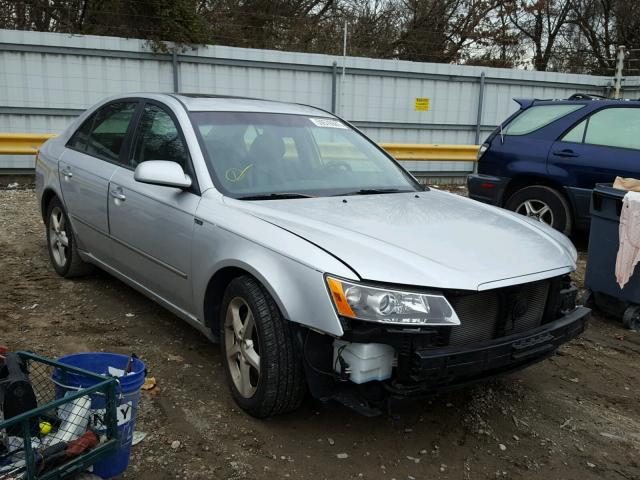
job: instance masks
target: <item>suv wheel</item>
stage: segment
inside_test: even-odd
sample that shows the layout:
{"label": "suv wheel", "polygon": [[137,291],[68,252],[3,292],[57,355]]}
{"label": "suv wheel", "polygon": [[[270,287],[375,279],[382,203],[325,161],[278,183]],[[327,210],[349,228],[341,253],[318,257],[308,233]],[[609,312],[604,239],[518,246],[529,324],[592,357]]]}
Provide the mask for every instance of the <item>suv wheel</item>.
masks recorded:
{"label": "suv wheel", "polygon": [[293,410],[300,405],[306,392],[300,350],[296,342],[289,322],[283,318],[274,300],[259,282],[249,276],[242,276],[233,280],[226,289],[221,310],[221,350],[228,382],[233,398],[240,407],[252,416],[263,418]]}
{"label": "suv wheel", "polygon": [[57,273],[64,278],[72,278],[90,273],[93,269],[92,265],[85,262],[80,257],[76,247],[75,237],[70,223],[68,217],[60,200],[57,197],[52,199],[47,208],[46,221],[46,231],[48,251],[51,263]]}
{"label": "suv wheel", "polygon": [[533,218],[549,225],[567,235],[571,233],[572,224],[571,211],[568,203],[564,196],[556,190],[546,186],[536,185],[523,188],[515,192],[507,201],[505,205],[506,208],[520,214]]}

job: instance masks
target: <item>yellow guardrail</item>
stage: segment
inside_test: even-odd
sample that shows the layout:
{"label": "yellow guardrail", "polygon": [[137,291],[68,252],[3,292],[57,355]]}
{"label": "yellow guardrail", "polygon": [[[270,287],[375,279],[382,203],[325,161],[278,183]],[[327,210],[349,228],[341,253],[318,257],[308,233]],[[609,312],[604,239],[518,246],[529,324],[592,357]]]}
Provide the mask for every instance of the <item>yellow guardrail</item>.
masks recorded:
{"label": "yellow guardrail", "polygon": [[35,155],[42,144],[47,140],[56,136],[53,134],[28,134],[6,133],[0,133],[0,155]]}
{"label": "yellow guardrail", "polygon": [[460,145],[438,144],[404,144],[382,143],[379,145],[383,148],[398,160],[415,161],[476,161],[479,146],[475,145]]}
{"label": "yellow guardrail", "polygon": [[[392,155],[398,160],[415,161],[475,161],[479,146],[475,145],[422,144],[407,144],[383,143],[379,145]],[[47,140],[57,135],[51,134],[32,134],[0,133],[0,155],[35,155],[42,144]],[[327,145],[328,149],[333,145]]]}

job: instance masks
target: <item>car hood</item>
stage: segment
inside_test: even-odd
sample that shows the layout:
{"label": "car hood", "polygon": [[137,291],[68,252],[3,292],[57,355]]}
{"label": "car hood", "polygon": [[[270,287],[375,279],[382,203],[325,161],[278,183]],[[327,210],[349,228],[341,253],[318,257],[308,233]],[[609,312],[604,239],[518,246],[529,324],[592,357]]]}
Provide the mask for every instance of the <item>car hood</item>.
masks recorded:
{"label": "car hood", "polygon": [[481,290],[552,277],[575,269],[575,250],[567,238],[545,226],[505,210],[480,203],[461,196],[432,189],[425,192],[257,201],[243,201],[226,198],[225,202],[307,240],[341,260],[363,280],[428,287]]}

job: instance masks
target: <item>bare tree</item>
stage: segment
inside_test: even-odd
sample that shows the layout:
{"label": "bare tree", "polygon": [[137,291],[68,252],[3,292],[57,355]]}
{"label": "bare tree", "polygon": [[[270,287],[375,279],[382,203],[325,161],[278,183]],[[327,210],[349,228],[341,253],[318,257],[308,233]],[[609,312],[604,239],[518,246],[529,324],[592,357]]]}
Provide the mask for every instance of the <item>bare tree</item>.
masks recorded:
{"label": "bare tree", "polygon": [[533,61],[533,67],[537,70],[544,71],[548,69],[550,60],[560,34],[567,24],[568,15],[571,8],[571,0],[507,0],[505,3],[508,9],[510,19],[515,28],[527,39],[531,42],[534,50]]}
{"label": "bare tree", "polygon": [[401,23],[401,31],[397,45],[397,49],[399,58],[418,61],[453,62],[460,59],[465,49],[472,49],[475,43],[481,36],[480,28],[489,13],[496,8],[499,2],[491,0],[403,0],[400,5]]}
{"label": "bare tree", "polygon": [[630,48],[640,48],[640,1],[636,0],[171,0],[0,0],[0,28],[107,35],[148,39],[155,48],[166,49],[168,41],[183,45],[204,43],[246,47],[340,54],[345,20],[349,24],[348,55],[452,63],[461,63],[502,67],[531,67],[544,70],[609,74],[617,46],[623,44]]}
{"label": "bare tree", "polygon": [[511,68],[519,66],[527,56],[527,50],[522,41],[523,35],[518,29],[514,28],[509,17],[508,10],[502,1],[497,6],[485,19],[480,25],[480,34],[475,44],[481,48],[471,51],[465,48],[464,59],[465,64],[480,65],[502,68]]}

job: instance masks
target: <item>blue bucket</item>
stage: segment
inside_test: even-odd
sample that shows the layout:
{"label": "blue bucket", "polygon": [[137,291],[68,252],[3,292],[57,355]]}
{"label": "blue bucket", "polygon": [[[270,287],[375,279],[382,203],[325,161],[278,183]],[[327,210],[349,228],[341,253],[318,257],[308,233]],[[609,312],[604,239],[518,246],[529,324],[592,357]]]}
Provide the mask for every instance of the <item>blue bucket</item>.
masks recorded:
{"label": "blue bucket", "polygon": [[[145,379],[145,365],[141,360],[132,358],[131,373],[119,378],[119,384],[117,388],[116,395],[118,426],[117,428],[120,445],[117,451],[112,455],[93,465],[93,473],[103,478],[110,478],[124,473],[128,466],[138,404],[140,397],[140,389]],[[101,375],[109,376],[108,368],[113,367],[121,370],[125,370],[130,359],[130,356],[110,353],[91,352],[69,355],[57,360],[63,364],[79,368]],[[56,385],[56,397],[61,398],[68,392],[75,392],[81,388],[88,388],[101,381],[78,373],[67,371],[63,372],[56,369],[51,377]],[[91,410],[100,414],[106,410],[106,397],[101,394],[93,394],[91,398]],[[99,436],[106,433],[106,429],[102,430],[98,426],[97,431]]]}

